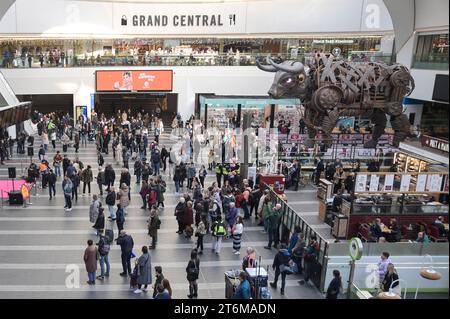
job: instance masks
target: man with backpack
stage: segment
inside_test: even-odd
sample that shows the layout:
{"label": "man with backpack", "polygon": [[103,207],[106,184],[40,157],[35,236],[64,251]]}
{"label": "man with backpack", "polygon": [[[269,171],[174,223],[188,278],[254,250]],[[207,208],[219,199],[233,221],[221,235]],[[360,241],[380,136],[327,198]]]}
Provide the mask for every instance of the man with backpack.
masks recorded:
{"label": "man with backpack", "polygon": [[222,239],[223,237],[227,236],[227,232],[225,224],[222,220],[222,219],[221,215],[218,215],[217,220],[213,223],[212,230],[212,236],[216,238],[215,239],[213,246],[213,250],[217,255],[219,254],[221,249]]}
{"label": "man with backpack", "polygon": [[213,227],[214,223],[218,220],[219,216],[221,216],[221,206],[219,202],[215,199],[211,199],[210,201],[209,208],[209,221],[208,223],[211,227],[211,232],[213,231]]}
{"label": "man with backpack", "polygon": [[315,266],[317,262],[318,257],[320,249],[316,236],[312,235],[309,242],[305,250],[304,259],[304,267],[305,265],[304,274],[304,280],[298,282],[302,285],[306,283],[308,283],[314,272]]}
{"label": "man with backpack", "polygon": [[227,190],[226,194],[223,198],[223,202],[222,200],[223,206],[223,213],[226,215],[224,216],[228,215],[228,211],[230,210],[230,203],[235,203],[235,198],[231,191],[232,190]]}
{"label": "man with backpack", "polygon": [[67,176],[65,176],[62,186],[64,194],[65,201],[65,205],[64,207],[66,212],[68,212],[72,210],[72,194],[73,184],[69,177]]}
{"label": "man with backpack", "polygon": [[[103,281],[105,277],[109,277],[110,267],[108,255],[109,255],[110,247],[110,243],[107,237],[101,235],[100,238],[99,243],[97,243],[98,247],[99,257],[99,261],[101,269],[101,275],[96,278]],[[106,273],[105,270],[105,264],[106,266]]]}

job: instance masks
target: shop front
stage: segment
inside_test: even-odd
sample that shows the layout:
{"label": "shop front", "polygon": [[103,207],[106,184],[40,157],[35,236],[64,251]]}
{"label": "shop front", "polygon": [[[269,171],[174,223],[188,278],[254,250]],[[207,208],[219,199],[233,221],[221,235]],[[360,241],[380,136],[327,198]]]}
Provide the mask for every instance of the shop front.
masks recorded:
{"label": "shop front", "polygon": [[388,228],[391,219],[397,219],[401,233],[397,239],[403,240],[415,240],[422,226],[429,236],[439,237],[432,227],[433,222],[441,215],[448,221],[449,209],[448,197],[441,196],[449,192],[449,176],[448,171],[437,173],[433,172],[383,173],[358,173],[355,177],[354,196],[344,196],[341,213],[348,221],[348,226],[341,237],[350,238],[358,235],[366,240],[370,240],[371,236],[368,225],[372,223],[376,218],[380,218],[387,228],[383,229],[387,238],[391,238],[393,233]]}
{"label": "shop front", "polygon": [[[277,123],[280,117],[294,119],[287,110],[296,110],[300,108],[300,100],[296,99],[284,99],[276,100],[261,96],[227,96],[205,95],[201,95],[198,99],[199,106],[196,108],[201,113],[196,115],[204,122],[207,128],[218,128],[222,130],[226,128],[265,128],[267,129],[277,127]],[[249,125],[244,124],[244,120],[249,118]]]}

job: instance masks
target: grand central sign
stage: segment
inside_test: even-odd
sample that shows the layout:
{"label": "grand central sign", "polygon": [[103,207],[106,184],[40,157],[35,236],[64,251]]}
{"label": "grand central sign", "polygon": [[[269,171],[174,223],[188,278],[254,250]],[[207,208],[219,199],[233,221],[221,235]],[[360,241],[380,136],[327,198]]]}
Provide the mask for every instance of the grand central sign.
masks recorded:
{"label": "grand central sign", "polygon": [[[220,26],[224,26],[224,22],[226,18],[220,14],[216,15],[175,15],[172,17],[165,15],[132,15],[132,26],[137,27],[144,27],[146,26],[155,27],[159,26],[166,27],[169,25],[169,20],[173,27],[199,27]],[[231,13],[228,17],[230,26],[232,25],[236,25],[236,15]],[[128,23],[127,17],[124,14],[121,19],[121,25],[125,27]]]}
{"label": "grand central sign", "polygon": [[125,34],[178,34],[182,33],[193,34],[212,34],[235,33],[245,33],[247,9],[245,3],[222,4],[218,3],[210,5],[189,4],[191,5],[161,4],[156,5],[146,4],[115,3],[113,9],[113,14],[114,28]]}

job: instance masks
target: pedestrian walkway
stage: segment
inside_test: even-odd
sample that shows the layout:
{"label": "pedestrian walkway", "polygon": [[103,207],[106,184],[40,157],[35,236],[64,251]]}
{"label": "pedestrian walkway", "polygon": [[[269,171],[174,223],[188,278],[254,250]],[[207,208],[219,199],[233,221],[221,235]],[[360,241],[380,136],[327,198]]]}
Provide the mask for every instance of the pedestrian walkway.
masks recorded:
{"label": "pedestrian walkway", "polygon": [[[49,202],[47,189],[37,189],[37,195],[31,198],[32,205],[25,208],[5,205],[0,211],[0,298],[151,298],[151,293],[136,295],[129,289],[128,278],[121,277],[120,246],[113,245],[110,253],[111,273],[109,278],[93,287],[86,284],[87,276],[82,259],[87,239],[98,241],[89,219],[89,206],[93,197],[82,195],[82,188],[71,212],[63,211],[64,202],[60,178],[56,186],[57,196]],[[211,238],[208,234],[205,238],[205,253],[200,257],[199,298],[224,298],[225,294],[224,272],[233,269],[240,269],[246,246],[255,247],[262,260],[262,265],[269,270],[270,280],[273,280],[274,273],[271,266],[276,251],[263,249],[267,242],[267,235],[261,232],[262,228],[257,226],[253,219],[245,223],[241,254],[237,256],[232,253],[232,240],[225,240],[220,256],[211,252]],[[151,250],[152,266],[162,265],[164,276],[170,280],[174,293],[174,298],[185,298],[189,292],[185,269],[189,260],[190,252],[195,244],[195,237],[188,239],[177,234],[177,223],[172,213],[177,202],[174,184],[166,172],[163,176],[167,183],[165,207],[160,216],[162,223],[159,233],[157,250]],[[141,247],[151,245],[151,238],[147,235],[146,224],[150,212],[140,209],[141,199],[138,193],[139,187],[133,175],[133,164],[130,160],[131,188],[131,203],[126,218],[125,229],[133,236],[135,244],[134,253],[139,256]],[[323,224],[316,223],[318,206],[313,187],[295,193],[287,191],[290,204],[320,233],[329,231],[323,228]],[[288,277],[284,296],[279,295],[279,290],[270,289],[273,298],[323,298],[315,287],[301,286],[296,283],[302,276],[292,275]],[[87,147],[81,147],[77,155],[71,147],[66,155],[73,160],[76,156],[83,162],[84,166],[91,165],[95,177],[98,170],[95,143],[91,141]],[[30,157],[14,155],[13,159],[0,168],[0,178],[7,179],[7,167],[16,167],[20,178],[20,164],[24,171],[30,162]],[[80,268],[80,288],[66,287],[66,279],[69,274],[65,271],[68,266]],[[108,155],[103,155],[106,163],[112,163],[116,173],[116,189],[118,185],[121,165],[113,161],[111,149]],[[169,148],[176,143],[165,133],[160,136],[160,142]],[[215,172],[210,172],[206,180],[207,186],[215,180]],[[40,137],[36,136],[34,147],[36,156],[40,145]],[[47,153],[50,162],[56,152],[50,147]],[[91,185],[93,194],[99,194],[95,181]],[[113,228],[117,238],[117,229],[115,224],[107,222],[108,226]],[[56,150],[62,151],[61,145],[58,141]]]}

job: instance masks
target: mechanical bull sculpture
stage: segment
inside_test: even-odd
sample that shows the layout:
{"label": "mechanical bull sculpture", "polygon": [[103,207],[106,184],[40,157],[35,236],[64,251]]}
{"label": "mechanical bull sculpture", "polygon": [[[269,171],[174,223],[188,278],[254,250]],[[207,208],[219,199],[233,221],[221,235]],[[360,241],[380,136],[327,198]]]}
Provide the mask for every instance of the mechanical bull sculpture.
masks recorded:
{"label": "mechanical bull sculpture", "polygon": [[410,123],[403,111],[402,101],[405,96],[409,96],[414,89],[415,85],[408,69],[400,64],[388,65],[380,63],[352,63],[328,54],[319,53],[314,57],[313,62],[309,64],[309,70],[299,61],[285,61],[278,64],[267,56],[267,64],[261,64],[258,60],[257,65],[263,71],[276,73],[274,81],[268,93],[273,98],[300,98],[305,108],[305,122],[308,128],[309,138],[314,139],[318,129],[323,131],[325,145],[329,147],[332,145],[331,133],[340,117],[351,116],[359,116],[370,119],[374,125],[373,130],[373,138],[364,144],[364,148],[374,148],[385,129],[387,121],[386,115],[390,115],[390,122],[394,132],[393,146],[398,146],[400,142],[410,135]]}

